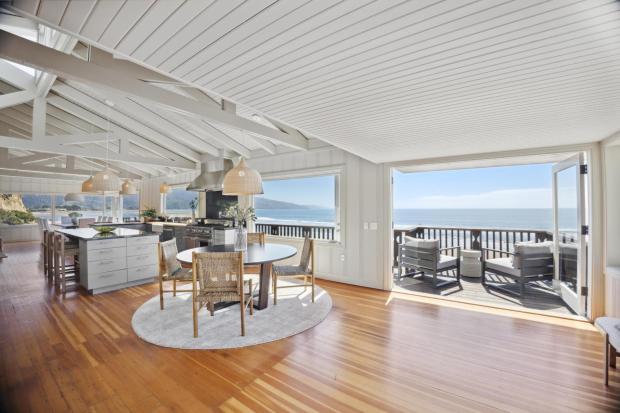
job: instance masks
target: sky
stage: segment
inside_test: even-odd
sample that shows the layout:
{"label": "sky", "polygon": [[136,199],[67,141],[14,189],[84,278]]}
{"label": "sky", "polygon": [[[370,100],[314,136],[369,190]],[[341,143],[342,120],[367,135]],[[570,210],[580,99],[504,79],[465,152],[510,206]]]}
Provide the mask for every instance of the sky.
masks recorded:
{"label": "sky", "polygon": [[305,205],[310,205],[319,206],[325,208],[334,208],[335,204],[335,177],[333,176],[321,176],[280,180],[263,180],[264,198]]}
{"label": "sky", "polygon": [[[399,209],[413,208],[430,209],[515,208],[552,208],[552,164],[534,164],[528,165],[408,173],[394,172],[394,208]],[[335,202],[334,176],[319,176],[281,180],[263,180],[265,198],[306,205],[314,205],[333,209]],[[560,193],[560,204],[575,206],[575,190],[566,188]]]}
{"label": "sky", "polygon": [[396,171],[394,175],[394,208],[399,209],[409,208],[436,209],[475,208],[551,208],[552,200],[551,186],[552,182],[552,164],[538,164],[530,165],[468,169],[427,172],[403,173]]}

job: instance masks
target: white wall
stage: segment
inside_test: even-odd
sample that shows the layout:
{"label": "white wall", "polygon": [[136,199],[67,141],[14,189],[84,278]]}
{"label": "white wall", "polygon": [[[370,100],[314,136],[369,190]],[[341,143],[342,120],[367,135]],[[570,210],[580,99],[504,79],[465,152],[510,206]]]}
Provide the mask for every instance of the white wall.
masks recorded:
{"label": "white wall", "polygon": [[605,167],[605,201],[606,205],[605,209],[606,213],[606,261],[607,265],[620,266],[620,184],[618,181],[620,178],[620,145],[604,147]]}
{"label": "white wall", "polygon": [[[342,227],[342,243],[316,242],[317,258],[317,275],[322,278],[348,283],[376,288],[384,288],[384,246],[381,240],[386,228],[384,211],[390,200],[383,198],[384,186],[384,167],[367,161],[339,149],[330,147],[321,149],[250,159],[248,164],[266,176],[315,170],[325,168],[342,168],[340,185],[341,189]],[[363,222],[377,222],[378,230],[363,230]]]}

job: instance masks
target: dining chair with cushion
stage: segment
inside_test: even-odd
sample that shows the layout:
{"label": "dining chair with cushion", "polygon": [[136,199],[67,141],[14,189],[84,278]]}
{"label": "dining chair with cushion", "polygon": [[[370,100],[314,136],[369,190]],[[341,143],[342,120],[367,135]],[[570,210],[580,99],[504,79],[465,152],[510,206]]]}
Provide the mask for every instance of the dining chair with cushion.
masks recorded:
{"label": "dining chair with cushion", "polygon": [[[457,246],[444,248],[440,248],[440,243],[438,239],[423,239],[405,236],[403,242],[398,245],[398,279],[402,278],[403,276],[432,275],[433,284],[434,288],[439,288],[453,283],[460,284],[460,263],[461,247]],[[450,271],[456,272],[453,279],[441,280],[439,276]],[[446,254],[452,250],[452,255]]]}
{"label": "dining chair with cushion", "polygon": [[211,315],[214,316],[215,305],[222,302],[240,302],[241,336],[245,336],[245,313],[249,307],[250,315],[253,315],[253,284],[251,279],[244,280],[243,261],[243,252],[218,252],[192,253],[192,305],[194,337],[198,337],[198,313],[203,306],[207,307]]}
{"label": "dining chair with cushion", "polygon": [[[311,287],[311,294],[312,302],[315,303],[315,265],[314,240],[305,237],[299,265],[274,265],[272,269],[273,295],[273,304],[277,305],[277,292],[278,288],[290,288],[303,286],[304,288]],[[278,286],[278,278],[292,279],[303,278],[303,284],[294,284]],[[306,282],[310,277],[310,283]]]}
{"label": "dining chair with cushion", "polygon": [[[191,269],[182,268],[176,257],[178,253],[176,238],[166,241],[159,242],[158,252],[159,264],[159,280],[160,302],[160,309],[164,310],[164,292],[172,292],[175,297],[177,291],[184,292],[192,292],[192,289],[177,290],[177,281],[182,282],[192,282],[193,278],[192,277]],[[164,282],[172,281],[173,286],[172,290],[164,290]]]}
{"label": "dining chair with cushion", "polygon": [[[513,248],[513,252],[509,252],[485,248],[482,249],[481,260],[482,258],[482,284],[487,287],[493,288],[515,296],[523,297],[525,293],[525,285],[530,282],[545,280],[551,280],[554,275],[554,267],[553,244],[551,241],[537,243],[531,242],[516,242]],[[507,282],[495,282],[489,283],[487,273],[493,273],[508,279],[512,279],[518,285],[519,289],[518,293],[509,288]],[[499,257],[488,258],[492,253],[499,254]]]}

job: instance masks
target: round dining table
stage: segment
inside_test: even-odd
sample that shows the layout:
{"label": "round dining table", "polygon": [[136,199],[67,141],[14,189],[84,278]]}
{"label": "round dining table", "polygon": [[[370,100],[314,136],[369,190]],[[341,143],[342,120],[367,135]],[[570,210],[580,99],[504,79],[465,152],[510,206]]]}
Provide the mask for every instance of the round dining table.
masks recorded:
{"label": "round dining table", "polygon": [[[270,279],[273,262],[283,260],[294,256],[297,252],[297,248],[287,245],[267,243],[263,244],[248,244],[246,251],[243,251],[244,265],[260,265],[260,277],[258,299],[255,309],[261,310],[268,307],[268,301],[270,286]],[[206,246],[189,249],[179,252],[176,257],[183,267],[190,267],[192,263],[192,253],[217,252],[235,252],[234,245],[215,245],[213,246]]]}

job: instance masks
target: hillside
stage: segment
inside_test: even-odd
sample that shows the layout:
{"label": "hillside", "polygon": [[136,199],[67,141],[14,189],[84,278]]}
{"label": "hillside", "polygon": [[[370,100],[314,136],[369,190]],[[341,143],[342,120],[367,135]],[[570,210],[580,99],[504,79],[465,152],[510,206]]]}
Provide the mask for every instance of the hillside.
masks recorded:
{"label": "hillside", "polygon": [[255,197],[255,208],[258,209],[312,209],[312,206],[302,205],[281,201],[274,200],[260,197]]}

